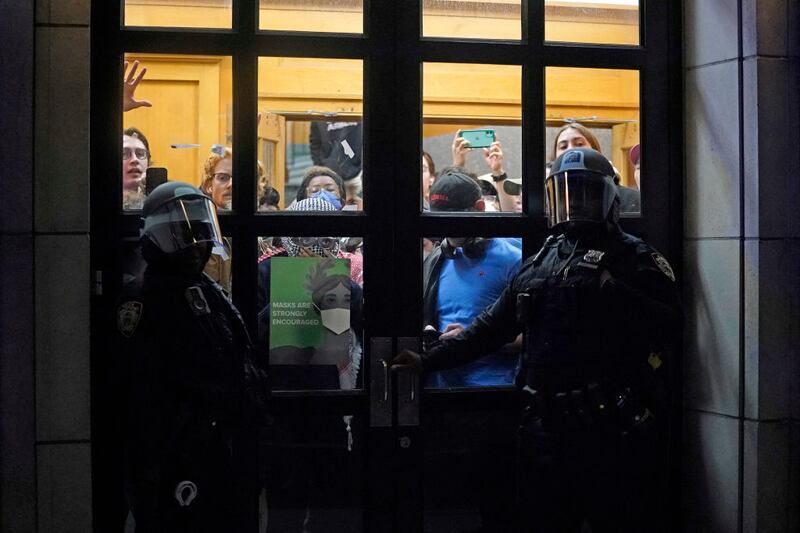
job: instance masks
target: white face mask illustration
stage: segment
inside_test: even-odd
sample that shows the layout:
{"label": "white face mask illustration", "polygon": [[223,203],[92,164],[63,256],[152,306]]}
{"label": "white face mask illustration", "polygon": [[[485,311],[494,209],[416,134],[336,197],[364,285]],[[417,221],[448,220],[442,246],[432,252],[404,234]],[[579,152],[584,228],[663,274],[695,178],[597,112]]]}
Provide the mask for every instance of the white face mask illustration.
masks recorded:
{"label": "white face mask illustration", "polygon": [[350,309],[337,308],[335,309],[320,310],[322,325],[337,335],[339,335],[350,329]]}
{"label": "white face mask illustration", "polygon": [[319,312],[323,326],[335,334],[340,335],[344,332],[350,329],[350,287],[340,282],[333,288],[327,291],[323,296],[319,307],[315,304],[315,309]]}

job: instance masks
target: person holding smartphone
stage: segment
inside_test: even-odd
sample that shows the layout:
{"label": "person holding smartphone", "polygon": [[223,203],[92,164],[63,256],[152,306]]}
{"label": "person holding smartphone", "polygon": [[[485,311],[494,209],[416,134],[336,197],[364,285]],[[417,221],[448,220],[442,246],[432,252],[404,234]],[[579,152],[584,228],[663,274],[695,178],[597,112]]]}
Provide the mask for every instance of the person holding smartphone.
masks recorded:
{"label": "person holding smartphone", "polygon": [[[493,130],[466,130],[468,131],[491,132],[491,139],[493,139],[488,146],[482,146],[475,147],[469,139],[462,136],[465,130],[458,130],[451,146],[453,166],[464,167],[467,155],[471,149],[482,149],[485,162],[490,171],[489,175],[497,191],[500,211],[507,212],[522,212],[522,206],[521,187],[513,187],[508,189],[504,186],[508,178],[504,168],[504,155],[502,145]],[[512,195],[509,191],[517,193]],[[488,141],[488,135],[484,135]]]}

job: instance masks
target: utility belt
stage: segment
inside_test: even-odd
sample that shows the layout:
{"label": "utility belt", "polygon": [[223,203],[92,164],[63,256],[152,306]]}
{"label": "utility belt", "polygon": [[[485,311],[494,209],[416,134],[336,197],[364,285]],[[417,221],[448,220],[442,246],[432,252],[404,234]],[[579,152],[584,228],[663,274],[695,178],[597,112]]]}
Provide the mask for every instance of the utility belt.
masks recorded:
{"label": "utility belt", "polygon": [[637,392],[631,387],[625,386],[621,387],[592,381],[582,386],[560,391],[538,391],[526,385],[522,388],[523,404],[523,411],[520,424],[522,429],[529,427],[542,427],[557,430],[567,430],[617,428],[624,433],[633,430],[643,430],[653,425],[656,417],[641,401]]}

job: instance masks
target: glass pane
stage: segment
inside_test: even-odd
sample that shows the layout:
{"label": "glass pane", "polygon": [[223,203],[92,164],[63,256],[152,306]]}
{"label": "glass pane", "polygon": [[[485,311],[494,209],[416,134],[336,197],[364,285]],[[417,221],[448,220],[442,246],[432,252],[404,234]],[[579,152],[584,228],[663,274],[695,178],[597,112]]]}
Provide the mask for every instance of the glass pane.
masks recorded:
{"label": "glass pane", "polygon": [[200,188],[212,197],[219,210],[229,209],[232,196],[231,162],[232,132],[232,64],[231,57],[141,54],[126,53],[125,58],[127,67],[124,79],[123,114],[122,184],[124,209],[139,209],[147,193],[165,180],[185,182]]}
{"label": "glass pane", "polygon": [[422,477],[425,533],[456,532],[503,532],[518,531],[513,525],[514,507],[515,435],[519,420],[518,412],[483,409],[476,411],[434,412],[425,414],[422,427],[424,443]]}
{"label": "glass pane", "polygon": [[[423,153],[421,158],[422,206],[423,211],[499,211],[518,212],[522,210],[521,194],[522,172],[521,149],[521,66],[443,63],[423,63]],[[476,204],[477,197],[474,191],[456,199],[450,198],[445,199],[437,188],[447,189],[453,173],[470,175],[478,186],[480,196],[484,201]],[[437,179],[444,174],[450,175],[436,187]],[[435,201],[431,201],[431,194],[439,195]]]}
{"label": "glass pane", "polygon": [[300,31],[319,32],[352,33],[363,33],[363,0],[260,0],[259,29],[266,30]]}
{"label": "glass pane", "polygon": [[452,1],[430,0],[422,0],[423,18],[423,37],[444,37],[486,39],[521,40],[521,0],[460,0]]}
{"label": "glass pane", "polygon": [[605,44],[636,45],[640,44],[639,17],[639,0],[545,0],[545,40],[554,41]]}
{"label": "glass pane", "polygon": [[258,131],[258,153],[265,178],[260,181],[258,211],[281,210],[291,207],[296,201],[311,197],[319,197],[331,203],[336,210],[358,211],[363,209],[362,178],[362,148],[363,64],[362,60],[261,57],[259,61],[259,108],[261,115]]}
{"label": "glass pane", "polygon": [[[519,270],[522,257],[522,242],[521,238],[441,237],[423,238],[423,290],[424,328],[422,334],[425,348],[429,349],[445,338],[454,335],[471,324],[474,319],[497,299]],[[425,386],[429,388],[450,388],[513,385],[522,341],[521,336],[499,350],[465,366],[426,374]]]}
{"label": "glass pane", "polygon": [[[513,471],[514,437],[517,413],[487,410],[478,411],[428,412],[423,419],[424,441],[424,531],[513,531],[510,520],[513,515],[513,485],[506,474]],[[495,301],[520,268],[522,240],[518,238],[429,238],[423,240],[424,329],[422,336],[426,350],[439,342],[441,335],[452,335],[470,324],[484,309]],[[498,351],[461,367],[426,374],[426,389],[455,389],[467,387],[513,387],[522,342],[518,337]]]}
{"label": "glass pane", "polygon": [[358,533],[365,530],[364,519],[366,484],[366,437],[368,428],[365,417],[339,414],[274,413],[272,426],[261,435],[259,466],[263,490],[261,496],[260,515],[262,527],[259,531],[281,532]]}
{"label": "glass pane", "polygon": [[261,237],[259,243],[262,253],[259,259],[257,300],[259,312],[257,343],[260,350],[269,354],[272,390],[322,389],[329,390],[349,390],[363,387],[362,356],[363,351],[362,302],[363,257],[361,250],[361,239],[343,237]]}
{"label": "glass pane", "polygon": [[615,179],[619,187],[622,215],[638,215],[642,211],[638,175],[640,147],[640,100],[639,71],[626,70],[547,67],[546,72],[546,115],[547,119],[546,150],[548,165],[559,155],[570,148],[585,146],[599,150],[611,161],[617,172]]}
{"label": "glass pane", "polygon": [[124,20],[126,26],[179,27],[186,28],[232,28],[232,13],[231,0],[205,0],[188,2],[184,0],[125,0],[124,7]]}

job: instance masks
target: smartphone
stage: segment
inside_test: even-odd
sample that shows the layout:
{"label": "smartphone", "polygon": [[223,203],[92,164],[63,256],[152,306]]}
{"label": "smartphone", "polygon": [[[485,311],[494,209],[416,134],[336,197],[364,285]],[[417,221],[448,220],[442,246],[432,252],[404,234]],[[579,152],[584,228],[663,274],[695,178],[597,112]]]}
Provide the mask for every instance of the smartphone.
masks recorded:
{"label": "smartphone", "polygon": [[469,148],[485,148],[490,147],[495,140],[495,131],[492,129],[478,129],[474,130],[460,130],[460,136],[469,142]]}
{"label": "smartphone", "polygon": [[146,180],[145,193],[148,195],[158,186],[168,181],[167,176],[167,169],[162,167],[149,167],[146,172]]}

